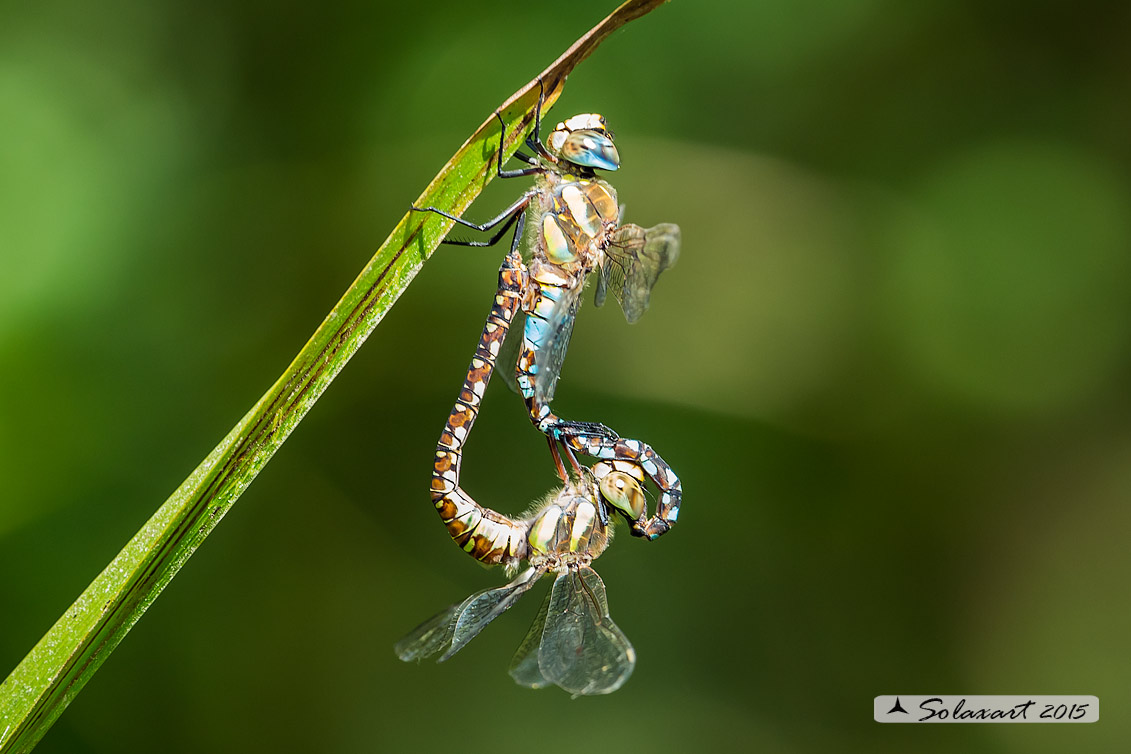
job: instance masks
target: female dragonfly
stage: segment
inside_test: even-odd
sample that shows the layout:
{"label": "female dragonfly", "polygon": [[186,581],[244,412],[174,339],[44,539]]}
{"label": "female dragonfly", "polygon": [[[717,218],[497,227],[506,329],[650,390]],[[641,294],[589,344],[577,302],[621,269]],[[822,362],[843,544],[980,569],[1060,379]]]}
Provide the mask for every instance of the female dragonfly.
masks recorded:
{"label": "female dragonfly", "polygon": [[642,514],[644,506],[643,473],[626,463],[601,461],[545,499],[528,518],[515,521],[473,503],[468,515],[449,522],[449,529],[458,529],[471,545],[470,552],[484,551],[494,540],[507,542],[495,560],[514,570],[522,559],[530,565],[505,586],[477,592],[426,621],[394,647],[399,658],[408,662],[438,655],[442,662],[457,652],[545,575],[556,573],[553,586],[508,669],[518,684],[536,689],[552,683],[576,696],[612,693],[627,680],[635,665],[635,651],[625,635],[610,618],[604,584],[590,564],[608,547],[610,508],[633,520]]}
{"label": "female dragonfly", "polygon": [[[617,170],[620,160],[604,118],[596,114],[576,115],[557,125],[544,145],[539,139],[543,99],[540,95],[533,133],[525,141],[535,156],[515,153],[528,167],[508,171],[497,165],[498,177],[536,176],[536,184],[496,218],[478,225],[433,207],[413,209],[434,212],[465,226],[482,231],[500,228],[488,241],[444,241],[459,245],[492,246],[516,223],[512,252],[502,266],[496,301],[506,299],[506,310],[494,326],[489,319],[476,359],[482,360],[484,343],[491,348],[490,355],[497,358],[510,323],[519,307],[526,315],[514,376],[532,422],[547,435],[559,475],[566,482],[569,477],[558,450],[563,448],[576,474],[581,473],[574,452],[609,461],[626,461],[640,466],[661,492],[655,517],[632,522],[632,534],[653,540],[667,531],[677,518],[682,494],[681,482],[664,460],[643,442],[623,438],[603,424],[563,420],[552,412],[550,407],[588,274],[598,272],[595,303],[601,306],[611,288],[630,323],[636,321],[649,305],[650,293],[662,271],[674,264],[679,254],[679,227],[668,223],[645,229],[633,224],[619,225],[621,212],[614,188],[597,176],[596,170]],[[480,375],[480,383],[485,384],[494,365],[494,357]],[[506,128],[501,115],[496,113],[501,125],[499,153],[501,157]],[[528,261],[515,252],[522,246]]]}

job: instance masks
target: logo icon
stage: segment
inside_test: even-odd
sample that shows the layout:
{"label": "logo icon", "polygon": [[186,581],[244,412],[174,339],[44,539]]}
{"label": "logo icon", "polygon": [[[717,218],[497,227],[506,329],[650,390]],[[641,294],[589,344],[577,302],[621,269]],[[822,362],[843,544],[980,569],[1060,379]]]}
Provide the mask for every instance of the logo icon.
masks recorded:
{"label": "logo icon", "polygon": [[909,714],[901,705],[899,697],[897,695],[894,706],[888,711],[888,714],[896,713],[897,712],[905,714]]}

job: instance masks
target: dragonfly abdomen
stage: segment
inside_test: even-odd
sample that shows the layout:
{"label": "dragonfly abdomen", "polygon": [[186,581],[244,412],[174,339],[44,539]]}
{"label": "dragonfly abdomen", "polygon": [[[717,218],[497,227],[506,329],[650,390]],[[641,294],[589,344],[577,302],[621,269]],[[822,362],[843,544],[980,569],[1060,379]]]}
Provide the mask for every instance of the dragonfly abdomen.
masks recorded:
{"label": "dragonfly abdomen", "polygon": [[459,487],[462,448],[478,415],[479,406],[495,366],[500,348],[520,303],[526,284],[526,271],[517,253],[511,252],[500,269],[498,291],[458,398],[453,407],[436,449],[431,486],[433,502],[452,539],[477,560],[488,564],[513,563],[526,556],[526,526],[479,504]]}
{"label": "dragonfly abdomen", "polygon": [[487,564],[504,564],[515,563],[527,556],[526,526],[475,502],[469,495],[457,488],[437,502],[437,509],[453,540],[475,559]]}

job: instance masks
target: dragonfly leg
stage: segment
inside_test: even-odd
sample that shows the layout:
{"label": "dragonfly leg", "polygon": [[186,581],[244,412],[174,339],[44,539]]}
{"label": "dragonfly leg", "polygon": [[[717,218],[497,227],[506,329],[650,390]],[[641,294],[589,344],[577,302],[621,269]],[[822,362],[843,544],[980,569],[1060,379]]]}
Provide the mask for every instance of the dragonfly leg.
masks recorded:
{"label": "dragonfly leg", "polygon": [[[585,471],[578,461],[572,449],[566,443],[561,443],[561,446],[567,457],[576,476],[581,477],[584,475]],[[557,443],[551,441],[556,448]]]}
{"label": "dragonfly leg", "polygon": [[[522,177],[541,173],[545,170],[536,159],[519,152],[514,153],[514,157],[532,166],[515,170],[503,170],[504,143],[506,131],[506,125],[501,113],[497,110],[495,114],[500,123],[500,139],[497,153],[499,157],[496,171],[496,175],[500,178]],[[536,124],[540,122],[541,97],[539,103],[539,110],[536,114]],[[535,125],[535,134],[539,126]]]}
{"label": "dragonfly leg", "polygon": [[[521,196],[511,205],[494,218],[481,224],[474,223],[451,214],[444,210],[434,207],[421,207],[411,206],[411,211],[424,212],[431,212],[442,216],[466,227],[479,231],[484,232],[504,222],[514,222],[513,218],[525,209],[536,190],[532,189]],[[522,233],[518,233],[515,238],[520,238]]]}
{"label": "dragonfly leg", "polygon": [[[411,206],[412,211],[433,212],[464,226],[479,231],[486,231],[500,224],[505,223],[501,229],[487,241],[466,241],[445,239],[442,244],[477,247],[492,246],[503,236],[514,221],[516,216],[526,207],[535,191],[531,190],[522,195],[518,200],[494,218],[484,223],[473,223],[435,207],[421,207]],[[531,167],[508,171],[503,169],[503,159],[506,131],[506,124],[501,113],[496,110],[495,115],[500,123],[500,132],[496,175],[501,178],[509,178],[527,176],[542,173],[546,171],[536,159],[518,151],[514,156]],[[540,155],[552,160],[538,138],[541,119],[541,112],[544,102],[544,85],[539,77],[540,95],[535,115],[534,142],[528,136],[526,143]]]}
{"label": "dragonfly leg", "polygon": [[453,540],[479,561],[486,563],[513,563],[525,556],[526,541],[524,525],[477,503],[459,485],[462,450],[478,414],[480,404],[495,366],[500,347],[520,306],[527,284],[528,273],[521,259],[519,248],[525,216],[519,215],[511,251],[505,258],[499,272],[499,283],[495,299],[458,398],[453,407],[436,448],[431,487],[433,503]]}
{"label": "dragonfly leg", "polygon": [[541,123],[541,117],[545,99],[544,82],[540,75],[538,79],[539,89],[539,99],[535,114],[535,123],[534,128],[530,136],[525,141],[526,145],[540,157],[552,163],[557,163],[558,159],[550,154],[540,139]]}
{"label": "dragonfly leg", "polygon": [[441,243],[446,245],[470,247],[489,247],[493,246],[504,236],[523,213],[519,211],[511,215],[506,221],[489,239],[481,241],[475,241],[446,237]]}
{"label": "dragonfly leg", "polygon": [[[557,473],[563,482],[569,483],[569,477],[563,462],[559,451],[557,442],[547,436],[548,442]],[[576,459],[571,457],[571,459],[576,466]]]}

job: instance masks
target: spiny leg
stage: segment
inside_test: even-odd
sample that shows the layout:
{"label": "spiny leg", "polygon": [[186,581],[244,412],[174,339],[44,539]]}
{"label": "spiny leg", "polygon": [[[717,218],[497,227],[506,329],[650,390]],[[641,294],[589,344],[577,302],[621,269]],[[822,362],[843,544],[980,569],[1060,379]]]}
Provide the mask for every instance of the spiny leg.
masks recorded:
{"label": "spiny leg", "polygon": [[[499,178],[507,178],[522,177],[541,173],[545,170],[536,159],[517,151],[513,156],[520,161],[527,163],[530,167],[513,170],[503,170],[504,141],[506,130],[506,124],[500,112],[496,111],[495,114],[500,123],[500,141],[498,151],[498,159],[496,174]],[[536,123],[540,121],[540,112],[536,117]],[[537,124],[534,132],[537,133]]]}
{"label": "spiny leg", "polygon": [[444,238],[441,243],[447,245],[470,247],[490,247],[495,245],[508,231],[523,213],[520,211],[511,215],[498,231],[488,239],[483,241],[475,241],[459,239],[454,239],[449,236]]}
{"label": "spiny leg", "polygon": [[[506,124],[500,111],[496,111],[495,115],[500,123],[500,134],[499,147],[497,151],[498,161],[496,168],[496,175],[501,178],[508,178],[528,176],[546,171],[536,159],[517,151],[513,156],[520,161],[527,163],[530,167],[507,171],[503,169],[503,160]],[[540,131],[541,115],[544,102],[544,84],[539,76],[539,98],[535,113],[535,123],[531,135],[526,138],[525,142],[535,153],[552,162],[557,161],[548,152],[542,144],[540,138]]]}
{"label": "spiny leg", "polygon": [[538,80],[539,88],[539,98],[535,115],[535,123],[534,128],[530,135],[525,140],[526,145],[540,157],[548,162],[555,163],[558,161],[556,157],[550,154],[540,139],[541,121],[541,117],[545,99],[544,82],[540,76]]}
{"label": "spiny leg", "polygon": [[[451,214],[444,210],[431,206],[422,208],[411,205],[412,211],[433,212],[466,227],[483,232],[503,223],[502,227],[488,241],[466,241],[444,238],[443,244],[476,247],[493,246],[507,231],[526,207],[536,191],[532,189],[526,192],[496,217],[484,223],[474,223]],[[501,178],[518,177],[543,172],[543,169],[539,166],[507,172],[502,169],[505,133],[506,127],[501,114],[497,110],[495,114],[500,122],[500,137],[496,173]],[[526,161],[536,165],[536,161],[523,155],[518,156]],[[521,233],[517,233],[515,239],[521,238]]]}
{"label": "spiny leg", "polygon": [[[444,210],[434,207],[422,207],[411,206],[411,211],[424,212],[433,212],[464,226],[482,232],[489,230],[500,224],[505,222],[509,225],[514,222],[514,218],[524,210],[532,197],[537,193],[534,188],[520,196],[517,200],[495,217],[483,223],[477,224],[451,214]],[[497,234],[492,242],[497,241],[501,234]],[[520,238],[522,233],[518,233],[515,238]]]}
{"label": "spiny leg", "polygon": [[[524,194],[509,207],[497,216],[484,223],[474,223],[451,214],[444,210],[432,206],[422,207],[411,206],[411,211],[433,212],[464,226],[483,232],[503,223],[503,227],[487,241],[466,241],[444,238],[442,244],[475,247],[493,246],[504,235],[515,219],[528,204],[536,190],[530,190]],[[495,115],[500,123],[500,135],[497,153],[496,175],[501,178],[511,178],[533,175],[546,171],[536,159],[517,151],[514,156],[531,167],[508,171],[503,169],[503,159],[506,130],[506,123],[501,113],[496,110]],[[526,143],[535,153],[552,162],[557,160],[546,150],[539,137],[542,110],[544,103],[544,83],[539,76],[539,98],[535,113],[535,125],[531,136],[527,136]]]}

